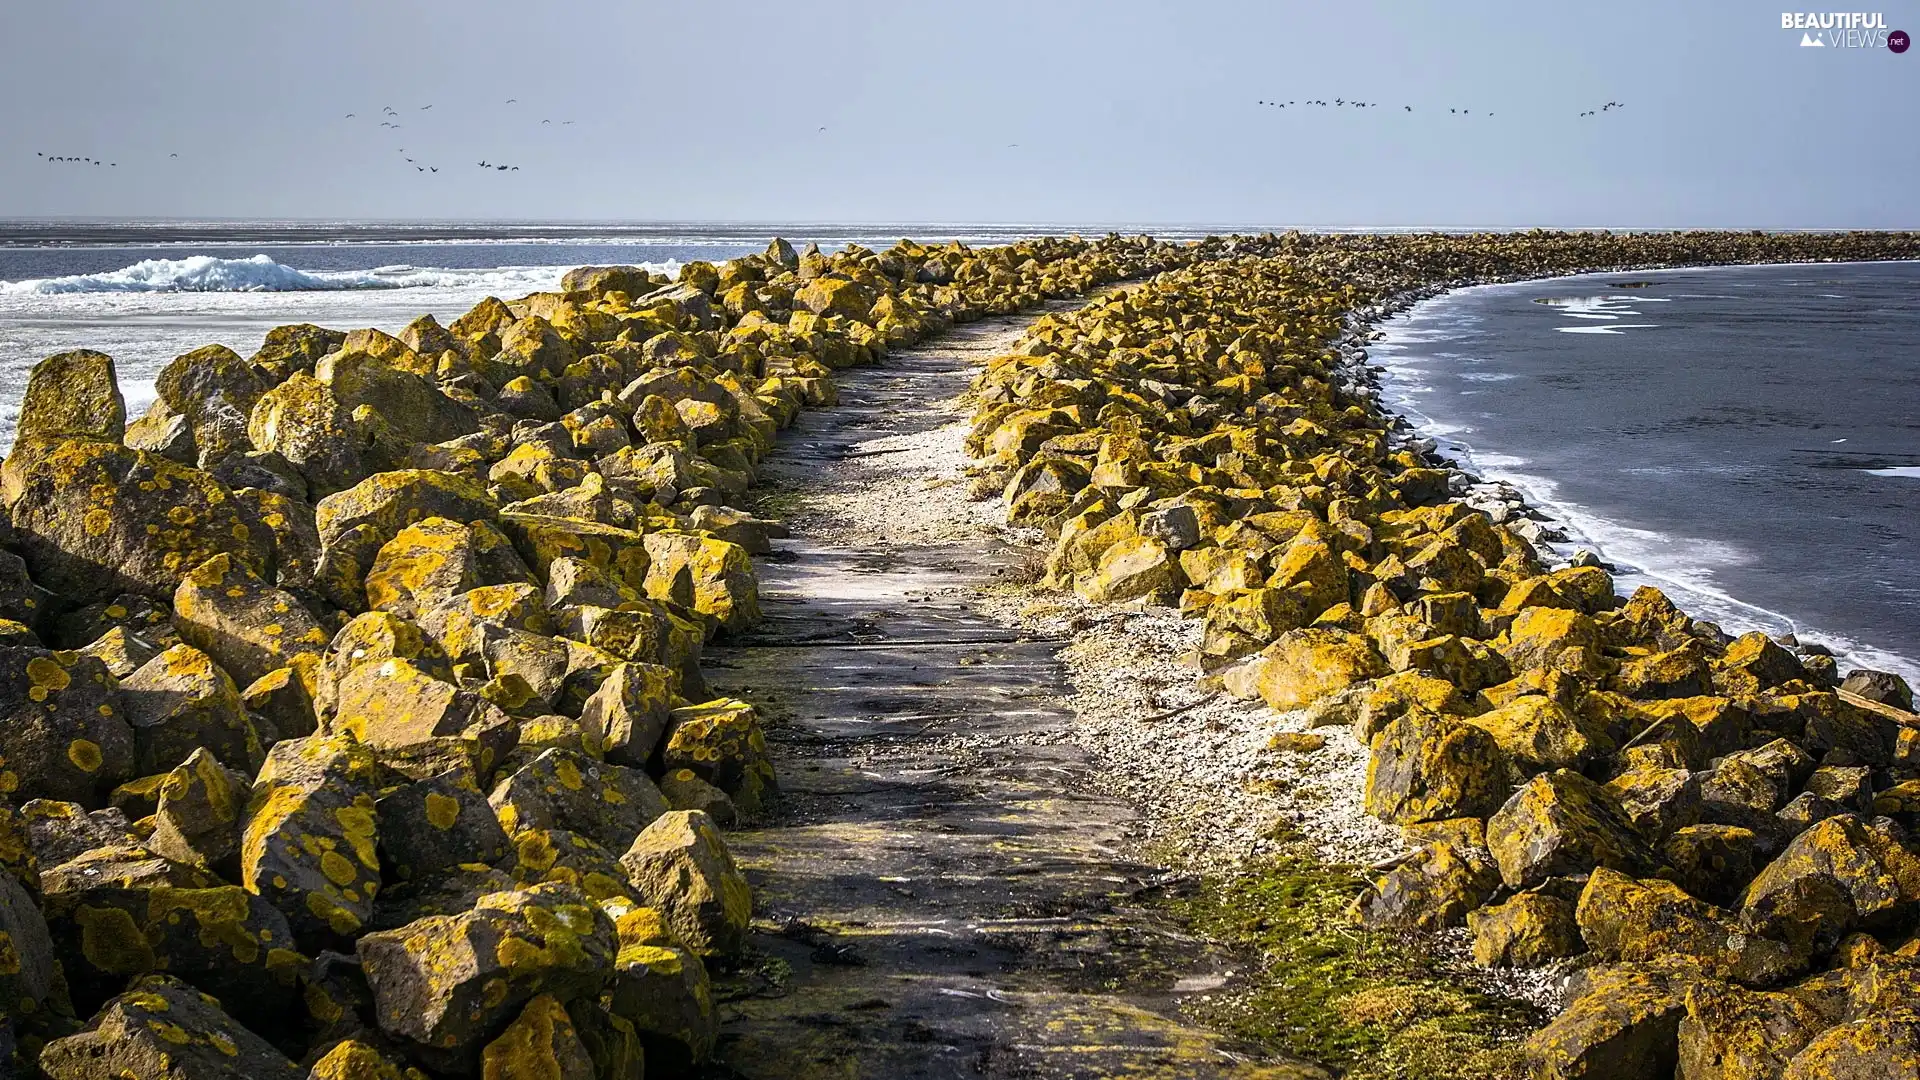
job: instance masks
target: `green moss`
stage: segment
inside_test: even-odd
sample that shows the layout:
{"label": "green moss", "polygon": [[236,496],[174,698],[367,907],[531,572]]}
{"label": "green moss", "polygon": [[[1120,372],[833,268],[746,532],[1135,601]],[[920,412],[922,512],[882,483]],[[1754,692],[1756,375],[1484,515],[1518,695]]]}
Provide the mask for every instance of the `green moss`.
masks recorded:
{"label": "green moss", "polygon": [[1242,988],[1211,997],[1191,1008],[1197,1021],[1222,1032],[1329,1065],[1351,1080],[1389,1080],[1444,1077],[1450,1080],[1507,1080],[1524,1075],[1517,1041],[1545,1019],[1527,1006],[1474,991],[1445,972],[1429,946],[1416,939],[1366,930],[1353,924],[1344,912],[1366,881],[1351,868],[1329,865],[1297,852],[1254,861],[1232,876],[1207,881],[1195,894],[1173,901],[1177,914],[1197,932],[1258,958]]}

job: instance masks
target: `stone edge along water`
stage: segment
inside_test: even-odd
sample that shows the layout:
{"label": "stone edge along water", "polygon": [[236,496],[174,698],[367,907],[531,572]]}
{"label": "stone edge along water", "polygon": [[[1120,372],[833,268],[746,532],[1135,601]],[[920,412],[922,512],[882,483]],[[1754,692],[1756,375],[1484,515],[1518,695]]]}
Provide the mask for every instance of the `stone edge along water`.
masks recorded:
{"label": "stone edge along water", "polygon": [[1353,904],[1352,917],[1371,928],[1418,931],[1467,926],[1480,964],[1572,968],[1565,1009],[1523,1048],[1535,1077],[1920,1075],[1920,843],[1920,722],[1905,684],[1876,672],[1841,673],[1822,650],[1752,634],[1733,640],[1646,587],[1623,599],[1594,559],[1551,570],[1550,532],[1510,490],[1479,484],[1381,407],[1364,346],[1373,323],[1418,298],[1461,285],[1583,272],[1707,264],[1914,258],[1920,240],[1909,234],[1526,234],[1497,236],[1289,237],[1216,241],[1210,258],[1036,323],[1022,345],[981,372],[968,448],[979,461],[976,491],[999,493],[1010,525],[1041,528],[1052,542],[1044,583],[1094,602],[1168,604],[1205,624],[1195,663],[1205,684],[1326,725],[1349,725],[1369,751],[1367,811],[1402,828],[1413,850]]}
{"label": "stone edge along water", "polygon": [[753,901],[719,830],[759,808],[777,786],[754,707],[707,691],[699,661],[706,640],[748,632],[760,618],[752,561],[783,529],[740,510],[762,456],[802,409],[834,403],[833,374],[972,319],[1013,313],[1192,260],[1194,248],[1112,237],[1034,240],[991,249],[913,244],[824,255],[776,241],[765,254],[663,276],[632,267],[581,267],[556,292],[484,302],[446,327],[425,316],[399,334],[282,326],[248,359],[215,345],[178,357],[158,376],[152,409],[129,424],[110,357],[81,350],[44,359],[29,376],[16,444],[0,470],[0,672],[0,1015],[7,1056],[54,1077],[599,1076],[679,1075],[711,1055],[717,1027],[706,965],[732,963],[742,946]]}

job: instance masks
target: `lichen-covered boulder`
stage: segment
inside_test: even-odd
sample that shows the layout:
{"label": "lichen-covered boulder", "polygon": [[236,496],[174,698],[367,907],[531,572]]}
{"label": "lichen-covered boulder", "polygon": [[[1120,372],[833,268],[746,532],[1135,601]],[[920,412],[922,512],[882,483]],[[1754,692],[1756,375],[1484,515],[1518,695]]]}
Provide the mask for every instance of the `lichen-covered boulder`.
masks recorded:
{"label": "lichen-covered boulder", "polygon": [[1466,721],[1492,735],[1510,762],[1524,774],[1567,768],[1579,770],[1611,746],[1605,734],[1550,698],[1538,695],[1528,695]]}
{"label": "lichen-covered boulder", "polygon": [[1704,972],[1740,983],[1759,986],[1775,983],[1803,968],[1806,957],[1794,957],[1783,943],[1745,934],[1728,913],[1690,895],[1668,881],[1636,879],[1601,866],[1594,869],[1577,905],[1576,916],[1583,940],[1601,961],[1643,962],[1677,956],[1693,958]]}
{"label": "lichen-covered boulder", "polygon": [[508,854],[511,846],[491,806],[470,775],[457,769],[382,792],[376,803],[380,861],[386,875],[404,882],[426,879],[465,864],[495,864]]}
{"label": "lichen-covered boulder", "polygon": [[393,448],[381,443],[381,429],[336,398],[326,385],[305,372],[298,371],[264,394],[255,404],[248,417],[247,439],[258,450],[276,454],[296,470],[312,494],[318,496],[341,491],[388,464]]}
{"label": "lichen-covered boulder", "polygon": [[47,1003],[56,986],[55,951],[45,918],[33,899],[12,873],[0,869],[0,999],[9,1014],[17,1015],[35,1012]]}
{"label": "lichen-covered boulder", "polygon": [[596,736],[607,761],[622,765],[644,768],[651,760],[673,718],[676,678],[670,669],[650,663],[621,663],[610,673],[586,701],[581,713],[581,722]]}
{"label": "lichen-covered boulder", "polygon": [[742,811],[755,813],[778,786],[758,716],[751,704],[733,699],[720,699],[672,709],[666,740],[659,754],[666,770],[687,769],[727,794]]}
{"label": "lichen-covered boulder", "polygon": [[742,633],[759,622],[758,582],[746,551],[737,544],[693,534],[663,531],[646,534],[643,544],[650,563],[645,574],[645,590],[649,596],[676,604],[704,616],[713,626],[731,633]]}
{"label": "lichen-covered boulder", "polygon": [[517,1080],[524,1077],[540,1077],[544,1080],[596,1080],[596,1068],[591,1054],[577,1032],[565,1006],[551,995],[542,994],[529,1001],[518,1017],[494,1040],[485,1047],[482,1056],[482,1080]]}
{"label": "lichen-covered boulder", "polygon": [[263,749],[234,682],[205,652],[185,644],[174,646],[144,664],[120,685],[123,709],[134,735],[136,768],[141,775],[168,771],[203,747],[227,767],[249,772],[258,764]]}
{"label": "lichen-covered boulder", "polygon": [[651,780],[642,771],[597,761],[578,752],[557,748],[546,750],[499,782],[488,799],[506,832],[513,835],[528,829],[564,829],[589,837],[608,849],[618,850],[666,810],[666,804]]}
{"label": "lichen-covered boulder", "polygon": [[1484,847],[1442,842],[1419,847],[1411,856],[1355,899],[1351,914],[1360,924],[1376,929],[1435,930],[1460,925],[1470,911],[1485,903],[1499,887],[1498,871]]}
{"label": "lichen-covered boulder", "polygon": [[1388,668],[1367,639],[1342,630],[1307,628],[1287,632],[1259,654],[1257,681],[1260,695],[1270,708],[1284,712],[1309,706],[1318,700],[1365,680],[1388,674]]}
{"label": "lichen-covered boulder", "polygon": [[350,413],[363,407],[373,409],[397,435],[412,443],[436,443],[464,435],[474,430],[478,419],[473,409],[441,393],[432,381],[396,365],[388,358],[355,348],[350,340],[345,348],[322,359],[315,367],[313,378],[328,390],[335,401]]}
{"label": "lichen-covered boulder", "polygon": [[236,683],[247,685],[284,666],[297,654],[324,651],[332,635],[291,593],[271,586],[230,554],[223,553],[199,565],[183,577],[173,594],[174,624],[183,640],[212,657]]}
{"label": "lichen-covered boulder", "polygon": [[618,944],[612,920],[577,890],[558,883],[482,896],[470,911],[451,916],[430,916],[398,928],[363,936],[356,945],[373,991],[379,1026],[388,1033],[437,1050],[474,1049],[536,995],[549,992],[562,1000],[597,993],[610,975]]}
{"label": "lichen-covered boulder", "polygon": [[659,910],[642,907],[621,914],[616,920],[619,948],[606,996],[611,1012],[631,1022],[644,1040],[651,1063],[665,1071],[687,1071],[707,1060],[718,1038],[718,1025],[709,976],[703,961],[670,932]]}
{"label": "lichen-covered boulder", "polygon": [[1509,790],[1506,756],[1491,734],[1459,718],[1415,709],[1396,718],[1376,737],[1367,772],[1364,807],[1380,819],[1400,824],[1484,816],[1499,807]]}
{"label": "lichen-covered boulder", "polygon": [[134,775],[135,741],[107,668],[97,657],[16,645],[0,645],[0,788],[14,798],[43,797],[96,805],[101,794]]}
{"label": "lichen-covered boulder", "polygon": [[1677,1060],[1677,1030],[1685,1009],[1685,995],[1692,978],[1645,965],[1620,965],[1598,969],[1584,980],[1584,992],[1574,997],[1550,1023],[1525,1040],[1524,1051],[1530,1075],[1538,1080],[1618,1080],[1672,1076]]}
{"label": "lichen-covered boulder", "polygon": [[1909,1016],[1883,1016],[1858,1019],[1831,1027],[1815,1036],[1794,1056],[1781,1076],[1782,1080],[1891,1080],[1920,1075],[1920,1020]]}
{"label": "lichen-covered boulder", "polygon": [[40,440],[83,439],[118,442],[124,433],[126,413],[113,361],[110,356],[87,349],[51,355],[37,363],[29,373],[16,424],[16,451],[22,444]]}
{"label": "lichen-covered boulder", "polygon": [[1575,916],[1574,903],[1546,892],[1522,892],[1501,904],[1486,906],[1467,914],[1467,930],[1471,933],[1474,962],[1487,966],[1538,967],[1562,958],[1576,955],[1585,950]]}
{"label": "lichen-covered boulder", "polygon": [[126,992],[108,1002],[80,1033],[48,1043],[37,1064],[53,1080],[302,1080],[304,1073],[268,1042],[231,1019],[216,1000],[177,978],[155,975],[137,980]]}
{"label": "lichen-covered boulder", "polygon": [[426,1080],[426,1074],[405,1064],[403,1060],[389,1054],[376,1045],[358,1038],[347,1038],[337,1043],[316,1061],[307,1075],[307,1080]]}
{"label": "lichen-covered boulder", "polygon": [[480,482],[458,474],[431,470],[398,470],[371,475],[347,488],[324,497],[316,505],[315,522],[322,544],[330,547],[360,524],[372,526],[378,538],[375,551],[409,525],[434,517],[461,522],[493,519],[499,507]]}
{"label": "lichen-covered boulder", "polygon": [[1911,911],[1920,899],[1920,857],[1894,836],[1855,815],[1845,814],[1824,819],[1800,834],[1750,882],[1742,900],[1742,920],[1755,931],[1790,943],[1807,955],[1824,954],[1846,932],[1862,922],[1885,923]]}
{"label": "lichen-covered boulder", "polygon": [[699,811],[670,811],[655,819],[632,843],[620,860],[641,900],[660,911],[669,930],[700,955],[732,955],[742,947],[753,907],[750,888],[734,863],[713,821]]}
{"label": "lichen-covered boulder", "polygon": [[472,529],[460,522],[434,517],[408,526],[381,547],[365,578],[368,608],[392,612],[404,618],[414,619],[442,602],[484,584]]}
{"label": "lichen-covered boulder", "polygon": [[1090,571],[1077,577],[1074,583],[1076,593],[1090,602],[1120,602],[1142,599],[1162,603],[1169,602],[1178,592],[1184,583],[1177,556],[1158,540],[1145,536],[1135,535],[1108,546]]}
{"label": "lichen-covered boulder", "polygon": [[1604,669],[1605,660],[1602,651],[1604,643],[1600,630],[1589,616],[1573,610],[1554,608],[1532,607],[1522,610],[1514,617],[1500,643],[1500,650],[1515,669],[1550,669],[1572,674],[1592,675]]}
{"label": "lichen-covered boulder", "polygon": [[1686,996],[1686,1013],[1678,1027],[1678,1052],[1681,1076],[1703,1080],[1777,1080],[1794,1055],[1829,1024],[1821,1012],[1795,993],[1757,991],[1706,980],[1691,987]]}
{"label": "lichen-covered boulder", "polygon": [[331,727],[373,747],[397,748],[438,738],[457,737],[476,725],[491,725],[505,722],[494,707],[478,695],[436,677],[414,660],[387,659],[354,667],[339,683],[337,694],[337,714]]}
{"label": "lichen-covered boulder", "polygon": [[1636,833],[1602,787],[1576,772],[1560,770],[1537,775],[1513,794],[1487,822],[1488,843],[1507,886],[1518,889],[1535,887],[1551,877],[1584,874],[1598,865],[1638,876],[1651,876],[1659,866],[1658,857]]}
{"label": "lichen-covered boulder", "polygon": [[42,873],[45,909],[75,1000],[88,1007],[122,988],[130,976],[168,971],[232,1002],[234,1012],[250,1023],[272,1023],[293,1000],[297,977],[307,961],[297,951],[287,920],[268,903],[201,870],[157,856],[147,848],[124,844],[99,846]]}
{"label": "lichen-covered boulder", "polygon": [[372,754],[347,735],[285,740],[275,745],[255,782],[244,819],[240,863],[242,885],[283,911],[301,941],[326,944],[351,938],[367,921],[380,886],[376,803],[381,771]]}
{"label": "lichen-covered boulder", "polygon": [[216,872],[238,850],[241,814],[248,796],[241,776],[240,781],[205,748],[197,749],[178,766],[166,774],[158,789],[153,831],[146,844],[165,858]]}
{"label": "lichen-covered boulder", "polygon": [[291,324],[272,328],[266,335],[261,348],[248,360],[272,382],[284,380],[296,372],[309,373],[317,361],[343,344],[347,334],[310,324]]}
{"label": "lichen-covered boulder", "polygon": [[170,600],[183,574],[224,552],[264,579],[274,572],[271,534],[227,488],[207,474],[155,455],[104,442],[68,441],[25,464],[12,512],[19,548],[36,582],[76,605],[132,591],[161,601]]}

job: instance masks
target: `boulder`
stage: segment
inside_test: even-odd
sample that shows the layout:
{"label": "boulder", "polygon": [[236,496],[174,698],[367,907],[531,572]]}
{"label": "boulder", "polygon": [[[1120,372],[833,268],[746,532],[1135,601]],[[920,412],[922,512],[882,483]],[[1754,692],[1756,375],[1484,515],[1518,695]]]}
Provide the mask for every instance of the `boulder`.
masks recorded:
{"label": "boulder", "polygon": [[331,728],[376,748],[400,748],[434,739],[459,737],[475,726],[492,727],[506,722],[494,707],[478,695],[440,679],[415,660],[389,659],[358,665],[339,681],[336,716]]}
{"label": "boulder", "polygon": [[1286,632],[1259,654],[1257,679],[1260,695],[1270,708],[1284,712],[1299,709],[1364,680],[1387,674],[1387,667],[1366,639],[1342,630],[1308,628]]}
{"label": "boulder", "polygon": [[1892,1080],[1920,1075],[1920,1020],[1909,1016],[1887,1016],[1858,1019],[1829,1028],[1814,1036],[1792,1059],[1781,1076],[1784,1080]]}
{"label": "boulder", "polygon": [[1466,918],[1475,963],[1487,966],[1539,967],[1584,951],[1572,901],[1544,892],[1522,892],[1501,904],[1490,905],[1468,913]]}
{"label": "boulder", "polygon": [[1353,901],[1352,914],[1356,921],[1369,928],[1432,931],[1462,924],[1469,912],[1485,903],[1499,887],[1499,874],[1485,848],[1443,842],[1424,845]]}
{"label": "boulder", "polygon": [[1536,775],[1517,791],[1487,822],[1488,843],[1507,886],[1518,889],[1535,887],[1552,877],[1584,874],[1599,866],[1638,876],[1650,876],[1659,868],[1658,857],[1640,838],[1602,787],[1578,773],[1561,770]]}
{"label": "boulder", "polygon": [[284,912],[300,941],[327,944],[352,938],[366,923],[380,886],[376,805],[380,769],[372,754],[347,735],[285,740],[275,745],[257,779],[247,806],[241,845],[241,884]]}
{"label": "boulder", "polygon": [[1762,992],[1705,980],[1687,990],[1686,1012],[1678,1028],[1679,1075],[1694,1080],[1778,1080],[1791,1058],[1829,1023],[1819,1011],[1790,992]]}
{"label": "boulder", "polygon": [[378,416],[360,416],[338,399],[326,385],[305,372],[296,372],[264,394],[255,404],[248,418],[247,438],[256,449],[277,455],[295,469],[312,495],[329,495],[350,487],[388,464],[395,448],[382,442]]}
{"label": "boulder", "polygon": [[610,849],[618,850],[667,809],[654,783],[641,771],[596,761],[576,751],[555,748],[546,750],[499,782],[488,799],[508,835],[528,830],[563,829],[583,835]]}
{"label": "boulder", "polygon": [[17,645],[0,645],[0,785],[14,798],[47,797],[97,806],[100,795],[135,775],[135,739],[108,669],[97,657]]}
{"label": "boulder", "polygon": [[87,349],[52,355],[35,364],[29,374],[16,422],[15,447],[10,458],[31,443],[76,439],[119,442],[125,432],[126,410],[118,385],[114,363],[110,356]]}
{"label": "boulder", "polygon": [[74,606],[132,591],[163,602],[171,599],[182,576],[223,552],[264,580],[273,573],[273,536],[227,488],[207,474],[151,454],[104,442],[62,442],[24,466],[12,514],[20,551],[36,581]]}
{"label": "boulder", "polygon": [[316,653],[327,648],[331,635],[291,593],[268,585],[246,565],[226,552],[204,562],[183,577],[173,594],[174,624],[183,640],[211,657],[232,679],[245,686],[284,666],[298,653]]}
{"label": "boulder", "polygon": [[49,1042],[39,1057],[38,1066],[52,1080],[300,1080],[304,1073],[269,1043],[237,1023],[221,1009],[217,1001],[174,977],[155,975],[139,979],[122,994],[110,1000],[79,1034]]}
{"label": "boulder", "polygon": [[620,860],[642,901],[660,911],[669,931],[700,955],[732,955],[741,949],[752,910],[751,891],[733,861],[711,819],[699,811],[669,811],[653,821],[632,843]]}
{"label": "boulder", "polygon": [[660,760],[667,771],[686,769],[723,791],[742,812],[755,813],[778,786],[756,710],[748,703],[732,699],[717,699],[672,710]]}
{"label": "boulder", "polygon": [[1751,881],[1742,899],[1742,920],[1755,932],[1782,940],[1809,956],[1824,954],[1849,930],[1860,924],[1881,925],[1912,911],[1920,896],[1920,858],[1897,838],[1852,814],[1843,814],[1820,821],[1800,834]]}
{"label": "boulder", "polygon": [[1841,690],[1859,697],[1907,711],[1913,711],[1914,703],[1912,692],[1904,680],[1896,674],[1868,669],[1852,669],[1839,686]]}
{"label": "boulder", "polygon": [[688,1072],[708,1059],[718,1038],[718,1022],[708,974],[703,961],[672,934],[659,910],[643,907],[628,911],[616,919],[619,949],[606,999],[611,1012],[629,1021],[643,1038],[650,1063],[665,1072]]}
{"label": "boulder", "polygon": [[1492,735],[1510,762],[1523,774],[1560,769],[1580,770],[1611,746],[1606,736],[1550,698],[1537,695],[1519,697],[1506,705],[1472,718],[1468,722]]}
{"label": "boulder", "polygon": [[730,633],[741,633],[759,622],[758,584],[747,552],[736,544],[686,533],[656,532],[646,534],[643,545],[649,561],[645,576],[645,591],[649,596],[697,612],[715,626]]}
{"label": "boulder", "polygon": [[659,747],[673,718],[676,679],[672,670],[655,664],[622,662],[612,671],[587,700],[580,714],[582,722],[597,739],[608,762],[639,768],[648,764]]}
{"label": "boulder", "polygon": [[31,1014],[48,1005],[61,977],[57,974],[54,945],[41,910],[12,873],[0,869],[0,956],[6,960],[0,964],[0,1001],[7,1002],[7,1011],[13,1015]]}
{"label": "boulder", "polygon": [[234,683],[205,652],[188,645],[176,645],[148,661],[120,684],[124,715],[134,731],[135,768],[141,775],[168,771],[203,747],[227,767],[249,773],[259,763],[263,748]]}
{"label": "boulder", "polygon": [[1388,724],[1375,741],[1367,773],[1364,807],[1376,817],[1399,824],[1483,816],[1497,809],[1509,790],[1506,758],[1495,739],[1484,730],[1455,717],[1411,710]]}
{"label": "boulder", "polygon": [[322,543],[330,548],[358,525],[370,525],[379,539],[373,550],[377,550],[408,526],[434,517],[465,523],[493,519],[499,507],[481,483],[458,474],[428,470],[402,470],[374,474],[349,487],[320,499],[315,508],[315,525]]}
{"label": "boulder", "polygon": [[540,994],[532,999],[498,1037],[486,1045],[482,1053],[481,1080],[517,1080],[534,1077],[544,1080],[596,1080],[596,1067],[591,1055],[577,1033],[565,1006],[551,994]]}
{"label": "boulder", "polygon": [[146,843],[154,852],[172,860],[217,872],[238,850],[242,810],[247,798],[244,775],[237,780],[206,748],[197,749],[169,773],[159,786],[152,833]]}
{"label": "boulder", "polygon": [[1577,675],[1594,675],[1604,666],[1602,634],[1589,616],[1569,609],[1529,607],[1515,615],[1501,641],[1500,650],[1516,670],[1549,669]]}
{"label": "boulder", "polygon": [[1528,1038],[1523,1047],[1531,1077],[1541,1080],[1624,1080],[1628,1078],[1661,1078],[1673,1076],[1677,1060],[1677,1032],[1685,1007],[1686,990],[1693,980],[1649,965],[1623,965],[1598,969],[1584,980],[1584,992],[1574,997],[1551,1022]]}
{"label": "boulder", "polygon": [[1775,983],[1804,968],[1805,958],[1792,956],[1782,943],[1744,934],[1727,912],[1693,897],[1671,883],[1663,880],[1638,880],[1602,866],[1594,868],[1575,911],[1582,938],[1602,962],[1646,962],[1677,956],[1693,959],[1705,973],[1744,984],[1762,986]]}
{"label": "boulder", "polygon": [[359,939],[357,949],[374,996],[377,1019],[382,1030],[426,1048],[444,1051],[473,1051],[536,996],[549,993],[563,1000],[598,993],[611,973],[617,942],[612,920],[578,891],[562,884],[547,884],[481,896],[472,909],[457,915],[429,916],[390,931],[375,932]]}
{"label": "boulder", "polygon": [[511,845],[494,811],[470,775],[455,769],[381,793],[376,800],[377,853],[385,874],[400,881],[429,880],[465,864],[497,864],[510,853]]}

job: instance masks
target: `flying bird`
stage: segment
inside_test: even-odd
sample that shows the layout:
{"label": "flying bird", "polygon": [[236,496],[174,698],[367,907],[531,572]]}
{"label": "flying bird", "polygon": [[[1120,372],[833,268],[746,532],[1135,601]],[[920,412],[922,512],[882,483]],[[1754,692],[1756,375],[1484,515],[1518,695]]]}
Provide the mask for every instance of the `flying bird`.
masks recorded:
{"label": "flying bird", "polygon": [[517,99],[506,99],[508,100],[504,103],[509,105],[517,103]]}
{"label": "flying bird", "polygon": [[356,118],[356,114],[350,113],[345,115],[345,119],[351,119]]}
{"label": "flying bird", "polygon": [[177,158],[179,157],[178,153],[171,153],[169,158]]}
{"label": "flying bird", "polygon": [[420,107],[420,111],[424,111],[429,110],[435,106],[431,104],[424,106]]}
{"label": "flying bird", "polygon": [[435,167],[429,167],[429,171],[433,173],[437,173],[439,168]]}

